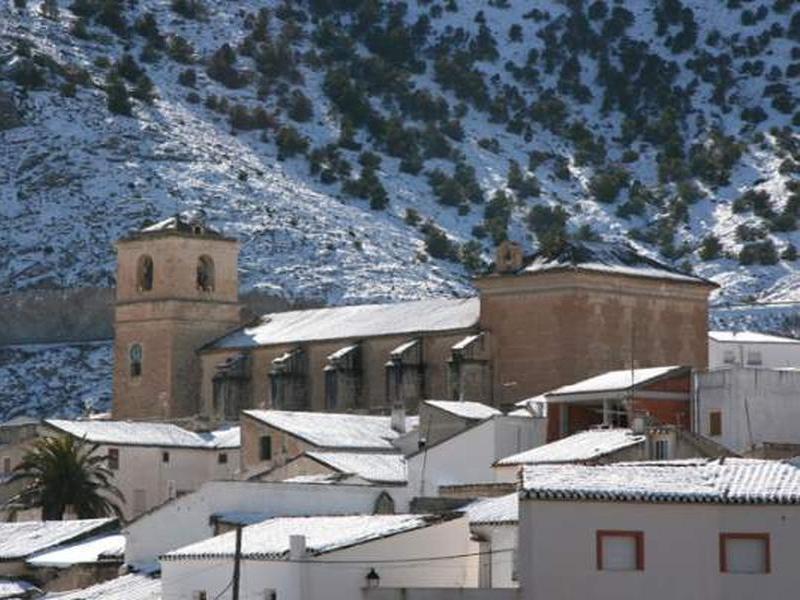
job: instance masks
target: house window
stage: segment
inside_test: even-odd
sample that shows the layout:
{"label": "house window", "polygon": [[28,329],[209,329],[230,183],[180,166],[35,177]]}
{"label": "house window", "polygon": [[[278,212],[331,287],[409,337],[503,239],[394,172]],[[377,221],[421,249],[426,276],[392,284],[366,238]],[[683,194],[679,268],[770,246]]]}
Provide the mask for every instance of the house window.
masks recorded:
{"label": "house window", "polygon": [[143,352],[142,345],[138,343],[135,343],[130,346],[129,352],[130,374],[133,377],[137,377],[141,375],[142,371],[142,364]]}
{"label": "house window", "polygon": [[203,254],[198,260],[196,275],[196,286],[198,290],[205,291],[213,291],[215,283],[214,263],[211,257]]}
{"label": "house window", "polygon": [[218,465],[219,464],[227,464],[228,462],[228,457],[227,453],[220,453],[217,458]]}
{"label": "house window", "polygon": [[725,364],[736,364],[736,352],[733,350],[725,350],[723,356],[723,360]]}
{"label": "house window", "polygon": [[756,366],[762,365],[762,357],[761,352],[757,351],[747,351],[747,365],[751,365]]}
{"label": "house window", "polygon": [[109,469],[114,470],[119,470],[119,450],[115,448],[109,448],[107,456],[108,464]]}
{"label": "house window", "polygon": [[325,405],[327,410],[332,410],[336,409],[338,402],[338,374],[336,370],[332,368],[329,368],[324,371],[325,375]]}
{"label": "house window", "polygon": [[670,457],[670,449],[668,440],[656,440],[654,446],[654,456],[655,460],[668,460]]}
{"label": "house window", "polygon": [[208,600],[208,596],[206,591],[202,590],[200,591],[194,591],[192,597],[193,600]]}
{"label": "house window", "polygon": [[709,436],[718,436],[722,435],[722,428],[721,411],[711,411],[709,414]]}
{"label": "house window", "polygon": [[596,549],[597,569],[604,571],[633,571],[644,570],[644,550],[643,531],[624,531],[598,530],[596,536]]}
{"label": "house window", "polygon": [[153,260],[149,255],[144,255],[139,258],[137,266],[137,289],[140,291],[150,291],[153,287],[153,281],[154,269]]}
{"label": "house window", "polygon": [[163,452],[162,453],[162,463],[169,463],[170,461],[170,453],[166,451],[165,451]]}
{"label": "house window", "polygon": [[271,436],[266,435],[260,437],[260,460],[267,461],[272,459],[272,451]]}
{"label": "house window", "polygon": [[720,571],[724,573],[766,574],[770,572],[770,539],[768,533],[721,533],[719,542],[720,562]]}

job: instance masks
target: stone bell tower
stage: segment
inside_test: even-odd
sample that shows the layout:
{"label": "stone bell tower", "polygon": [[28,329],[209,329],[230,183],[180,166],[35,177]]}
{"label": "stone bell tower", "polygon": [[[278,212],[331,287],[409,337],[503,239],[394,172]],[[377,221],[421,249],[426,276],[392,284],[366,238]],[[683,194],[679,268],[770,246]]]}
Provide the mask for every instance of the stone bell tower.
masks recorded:
{"label": "stone bell tower", "polygon": [[135,232],[117,242],[117,277],[115,323],[113,418],[118,419],[171,419],[194,416],[200,411],[200,365],[196,352],[203,344],[240,324],[237,265],[239,248],[238,242],[208,227],[200,217],[181,214]]}

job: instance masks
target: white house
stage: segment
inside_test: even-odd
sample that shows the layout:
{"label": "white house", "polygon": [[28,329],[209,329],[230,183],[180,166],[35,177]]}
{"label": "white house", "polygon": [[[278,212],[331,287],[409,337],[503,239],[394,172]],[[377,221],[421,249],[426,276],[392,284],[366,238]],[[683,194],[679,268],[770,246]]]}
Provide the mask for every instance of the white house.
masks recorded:
{"label": "white house", "polygon": [[480,551],[478,584],[480,588],[513,588],[518,586],[517,575],[518,499],[517,492],[497,497],[478,499],[462,508],[468,516],[473,537],[479,544]]}
{"label": "white house", "polygon": [[108,465],[115,474],[113,482],[123,493],[126,501],[122,507],[125,519],[131,519],[170,499],[197,489],[206,481],[233,477],[239,466],[239,428],[235,427],[206,433],[196,433],[171,424],[121,421],[98,421],[82,420],[76,421],[49,419],[44,422],[44,435],[68,434],[99,445],[99,452],[108,456]]}
{"label": "white house", "polygon": [[105,582],[72,591],[48,594],[40,600],[161,600],[161,580],[145,574],[130,573]]}
{"label": "white house", "polygon": [[[475,587],[477,580],[477,545],[471,541],[468,520],[462,515],[443,516],[421,515],[397,515],[281,517],[244,527],[242,531],[240,597],[289,600],[357,600],[368,585],[395,587]],[[172,551],[161,557],[163,597],[178,600],[221,597],[231,582],[236,532],[230,532]]]}
{"label": "white house", "polygon": [[718,444],[683,429],[672,426],[648,426],[637,432],[627,428],[593,428],[498,460],[495,464],[496,477],[498,481],[517,482],[521,467],[540,464],[602,464],[631,461],[644,461],[718,457],[733,454]]}
{"label": "white house", "polygon": [[736,453],[769,457],[791,456],[800,454],[800,398],[800,370],[745,367],[732,367],[695,374],[695,406],[693,427],[697,432],[718,442]]}
{"label": "white house", "polygon": [[159,556],[169,551],[214,536],[217,522],[221,520],[234,521],[232,515],[238,514],[237,522],[242,522],[242,517],[253,516],[258,520],[282,516],[371,514],[385,507],[387,495],[398,512],[408,511],[408,502],[405,487],[364,485],[354,485],[243,481],[210,481],[202,485],[198,490],[167,503],[141,516],[125,527],[127,538],[125,563],[139,567],[152,566]]}
{"label": "white house", "polygon": [[709,331],[709,368],[713,369],[723,366],[777,367],[800,367],[800,340],[753,332]]}
{"label": "white house", "polygon": [[795,561],[800,549],[800,470],[794,463],[731,458],[708,461],[677,461],[670,463],[629,463],[597,466],[559,465],[526,467],[520,501],[519,547],[518,566],[522,599],[562,598],[682,600],[751,600],[755,598],[781,599],[791,597],[800,587],[800,572]]}
{"label": "white house", "polygon": [[438,496],[440,486],[492,483],[497,481],[493,465],[500,458],[543,444],[546,439],[547,419],[526,416],[494,415],[431,446],[426,445],[408,457],[408,473],[411,496]]}

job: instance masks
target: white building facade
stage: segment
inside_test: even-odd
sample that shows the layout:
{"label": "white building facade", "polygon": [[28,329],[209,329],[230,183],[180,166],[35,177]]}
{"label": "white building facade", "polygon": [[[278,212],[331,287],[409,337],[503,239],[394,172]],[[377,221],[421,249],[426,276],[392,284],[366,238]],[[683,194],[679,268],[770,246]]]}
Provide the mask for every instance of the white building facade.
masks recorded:
{"label": "white building facade", "polygon": [[752,332],[709,331],[709,368],[713,369],[724,366],[769,367],[776,368],[795,367],[800,368],[800,340]]}
{"label": "white building facade", "polygon": [[740,600],[789,598],[800,585],[800,575],[795,558],[800,550],[800,507],[795,502],[800,489],[800,477],[794,464],[726,458],[724,462],[664,465],[571,467],[534,467],[526,470],[523,494],[520,499],[519,568],[522,600],[549,598],[591,598],[595,600],[651,599],[656,600]]}

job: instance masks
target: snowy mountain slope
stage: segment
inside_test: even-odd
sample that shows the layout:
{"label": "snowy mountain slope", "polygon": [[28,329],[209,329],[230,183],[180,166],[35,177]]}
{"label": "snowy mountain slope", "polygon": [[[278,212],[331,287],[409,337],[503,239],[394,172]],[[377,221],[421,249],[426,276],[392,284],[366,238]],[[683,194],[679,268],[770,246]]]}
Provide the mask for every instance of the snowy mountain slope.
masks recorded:
{"label": "snowy mountain slope", "polygon": [[[407,223],[408,208],[436,224],[453,241],[491,261],[492,235],[485,236],[488,203],[498,189],[507,192],[507,235],[533,249],[550,230],[529,223],[532,207],[561,207],[569,213],[566,232],[632,238],[643,250],[720,282],[723,301],[799,301],[797,264],[792,258],[736,259],[745,244],[771,240],[775,255],[798,243],[796,224],[771,225],[789,204],[800,161],[796,128],[784,134],[774,128],[791,128],[798,96],[797,60],[799,18],[796,6],[786,2],[668,2],[641,0],[625,3],[629,18],[615,4],[568,2],[514,3],[464,0],[442,4],[410,1],[401,17],[391,16],[397,5],[386,2],[271,2],[207,0],[203,3],[144,0],[117,8],[129,26],[150,12],[168,45],[179,34],[195,47],[195,64],[180,64],[158,49],[154,63],[141,59],[151,41],[140,33],[114,34],[94,16],[83,18],[87,33],[75,37],[77,16],[61,1],[57,19],[47,19],[32,1],[23,10],[6,0],[0,7],[0,71],[20,108],[24,125],[0,132],[0,218],[0,282],[4,291],[40,286],[104,285],[113,283],[113,240],[123,232],[178,210],[203,208],[212,221],[243,241],[241,276],[246,287],[272,290],[289,298],[346,303],[469,293],[469,270],[458,262],[428,255],[455,256],[457,246],[431,252],[431,230]],[[301,153],[280,161],[279,132],[288,125],[310,142],[305,154],[340,140],[343,112],[326,83],[335,69],[348,70],[351,84],[364,86],[373,121],[397,116],[419,145],[436,142],[424,136],[456,119],[464,135],[445,136],[448,152],[423,151],[421,171],[408,172],[383,123],[355,126],[354,141],[382,159],[374,171],[389,198],[382,211],[348,192],[344,181],[360,175],[359,150],[338,147],[338,158],[349,162],[352,173],[325,184]],[[425,90],[447,102],[446,116],[433,120],[401,108],[400,95],[371,91],[392,55],[370,32],[399,20],[410,31],[426,17],[429,29],[411,44],[413,61],[396,58],[383,87]],[[133,117],[111,114],[107,107],[108,72],[127,50],[152,80],[157,98],[152,105],[133,99]],[[12,80],[21,41],[34,62],[84,68],[91,81],[77,85],[73,98],[58,91],[67,79],[57,68],[44,66],[45,84],[27,87]],[[434,169],[451,175],[459,162],[473,168],[484,201],[438,202],[429,180]],[[243,50],[259,7],[271,9],[265,42],[289,47],[291,69],[270,62],[271,73]],[[721,178],[694,168],[692,145],[705,144],[712,158],[725,152],[708,140],[715,126],[741,147]],[[454,61],[458,52],[467,53],[489,99],[484,104],[441,75],[436,61],[444,56]],[[228,113],[210,107],[209,95],[252,110],[261,106],[269,116],[265,130],[233,127]],[[227,41],[238,54],[232,68],[248,83],[231,90],[207,73],[215,52]],[[625,169],[627,179],[610,202],[598,201],[595,176],[613,167]],[[539,193],[524,197],[508,179],[511,160],[538,183]],[[767,191],[766,208],[733,211],[733,202],[749,189]],[[291,93],[300,90],[310,101],[314,116],[308,121],[290,118]],[[638,88],[611,94],[603,56]],[[683,163],[663,178],[675,126]],[[664,124],[666,142],[655,133],[629,134],[631,114],[647,121],[639,130]],[[672,52],[675,38],[694,27],[697,40],[686,50]],[[721,246],[707,261],[699,260],[703,242],[711,234]],[[203,7],[207,17],[198,21],[178,14],[186,4]],[[649,64],[654,75],[624,72],[626,62]],[[177,83],[188,67],[197,74],[193,88]],[[551,89],[564,106],[538,105]],[[762,109],[756,124],[742,118],[743,109]],[[673,122],[657,121],[671,108],[677,114]],[[634,95],[634,106],[625,113],[619,104]],[[704,70],[686,65],[703,60],[712,65]],[[772,103],[776,93],[784,99],[779,111]],[[513,26],[519,26],[521,41],[512,41]],[[743,224],[753,225],[757,231],[736,231]],[[353,46],[336,54],[343,39]],[[547,122],[564,109],[559,123]]]}

